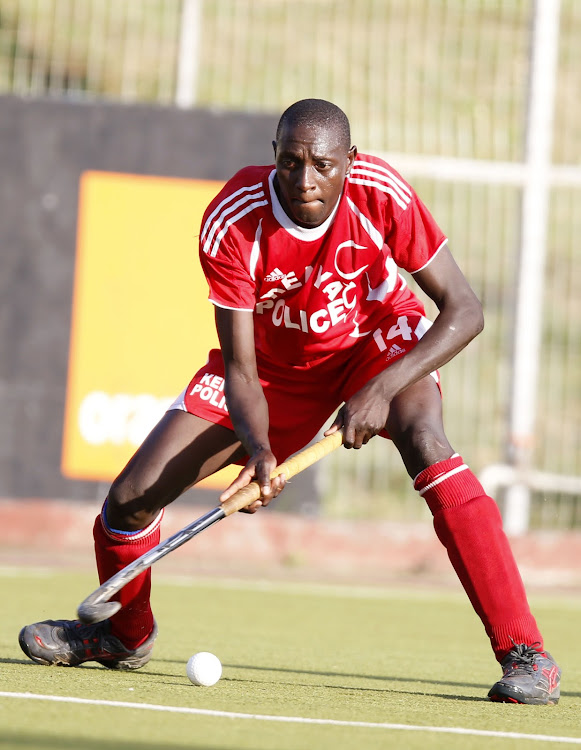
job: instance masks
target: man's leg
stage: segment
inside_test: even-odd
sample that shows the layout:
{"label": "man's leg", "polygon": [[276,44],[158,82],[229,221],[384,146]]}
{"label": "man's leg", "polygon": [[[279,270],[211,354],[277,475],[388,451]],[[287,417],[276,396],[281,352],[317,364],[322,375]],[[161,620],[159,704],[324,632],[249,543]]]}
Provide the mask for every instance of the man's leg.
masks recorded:
{"label": "man's leg", "polygon": [[[95,554],[101,583],[159,543],[161,516],[164,508],[192,485],[243,455],[243,451],[233,431],[179,410],[170,410],[164,416],[113,483],[102,511],[96,519],[94,527]],[[138,668],[149,659],[156,631],[150,604],[151,571],[147,570],[124,587],[115,598],[122,603],[122,609],[108,621],[92,626],[85,626],[75,621],[47,621],[23,628],[20,635],[21,647],[32,659],[40,663],[74,665],[93,659],[113,668]]]}
{"label": "man's leg", "polygon": [[[482,621],[498,662],[503,662],[518,644],[525,644],[543,655],[543,639],[530,609],[522,580],[502,525],[500,513],[494,500],[487,495],[476,477],[450,445],[444,432],[441,413],[441,397],[432,377],[426,377],[393,400],[387,428],[401,455],[408,472],[414,480],[414,487],[426,501],[434,517],[434,527],[473,606]],[[558,676],[554,670],[547,678],[546,691],[543,686],[526,701],[544,703],[558,700]],[[514,703],[524,701],[515,692]]]}
{"label": "man's leg", "polygon": [[[94,534],[96,559],[101,583],[160,542],[160,522],[163,509],[192,485],[236,459],[240,444],[232,431],[180,410],[169,410],[147,438],[112,485],[102,512],[95,521]],[[153,630],[153,616],[149,602],[151,570],[147,570],[128,584],[114,597],[122,606],[118,613],[111,618],[111,632],[130,648],[137,648]]]}

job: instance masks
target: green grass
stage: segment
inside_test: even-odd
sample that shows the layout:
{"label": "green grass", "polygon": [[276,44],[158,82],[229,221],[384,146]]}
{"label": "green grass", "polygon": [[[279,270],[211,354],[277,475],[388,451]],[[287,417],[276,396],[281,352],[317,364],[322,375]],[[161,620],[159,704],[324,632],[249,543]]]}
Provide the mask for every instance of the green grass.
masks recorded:
{"label": "green grass", "polygon": [[[581,745],[581,653],[574,647],[581,622],[581,602],[562,598],[533,599],[535,612],[549,646],[565,670],[563,695],[557,707],[495,705],[485,700],[486,692],[500,674],[478,620],[464,596],[452,592],[364,589],[250,582],[156,580],[153,602],[161,631],[151,663],[137,673],[115,673],[93,664],[74,669],[43,668],[27,661],[16,644],[21,625],[43,618],[72,616],[78,603],[96,586],[90,574],[3,570],[0,586],[4,606],[0,630],[1,691],[255,714],[546,735],[578,738]],[[396,747],[430,749],[557,747],[557,743],[514,738],[399,730],[382,727],[354,727],[289,723],[219,716],[169,713],[118,706],[80,705],[3,697],[0,701],[0,748],[63,749],[204,748],[215,750],[283,750]],[[212,688],[193,687],[184,673],[188,656],[201,649],[216,652],[224,666],[223,678]]]}

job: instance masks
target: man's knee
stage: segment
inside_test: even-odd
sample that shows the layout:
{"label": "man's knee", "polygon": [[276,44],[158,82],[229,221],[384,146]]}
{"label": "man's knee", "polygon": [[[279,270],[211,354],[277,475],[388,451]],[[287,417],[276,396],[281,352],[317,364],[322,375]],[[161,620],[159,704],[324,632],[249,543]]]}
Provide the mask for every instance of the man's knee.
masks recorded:
{"label": "man's knee", "polygon": [[428,376],[398,395],[392,403],[387,425],[389,434],[400,453],[409,474],[413,477],[428,466],[448,458],[454,452],[445,434],[442,418],[441,396],[435,381]]}

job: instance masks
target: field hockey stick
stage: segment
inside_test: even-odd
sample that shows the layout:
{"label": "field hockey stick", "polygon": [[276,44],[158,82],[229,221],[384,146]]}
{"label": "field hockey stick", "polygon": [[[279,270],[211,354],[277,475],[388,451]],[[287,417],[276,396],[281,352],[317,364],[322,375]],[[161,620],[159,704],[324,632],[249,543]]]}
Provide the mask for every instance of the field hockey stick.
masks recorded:
{"label": "field hockey stick", "polygon": [[[257,481],[253,481],[218,506],[154,547],[118,572],[87,597],[78,607],[78,617],[82,622],[90,624],[102,621],[112,616],[122,607],[118,601],[109,601],[117,593],[128,583],[170,552],[179,547],[202,531],[223,518],[247,507],[260,498],[260,488]],[[275,468],[270,478],[283,474],[289,479],[315,463],[341,445],[343,437],[341,432],[337,431],[305,449]]]}

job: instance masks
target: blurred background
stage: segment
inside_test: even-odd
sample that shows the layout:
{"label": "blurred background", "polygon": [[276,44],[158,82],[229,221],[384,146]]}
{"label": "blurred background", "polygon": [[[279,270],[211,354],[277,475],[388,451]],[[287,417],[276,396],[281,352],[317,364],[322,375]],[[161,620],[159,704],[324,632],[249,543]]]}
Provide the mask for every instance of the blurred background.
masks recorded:
{"label": "blurred background", "polygon": [[[348,113],[358,150],[383,155],[416,189],[450,239],[450,247],[484,305],[486,331],[442,371],[446,427],[452,443],[497,498],[511,534],[533,529],[570,530],[581,528],[581,130],[581,2],[571,0],[0,0],[0,497],[97,500],[167,404],[202,362],[214,331],[206,286],[196,267],[196,238],[201,211],[223,182],[245,163],[271,163],[271,142],[279,115],[291,102],[308,97],[331,99]],[[311,471],[300,501],[279,506],[323,518],[429,523],[429,512],[414,492],[394,448],[377,438],[359,452],[338,451]]]}

